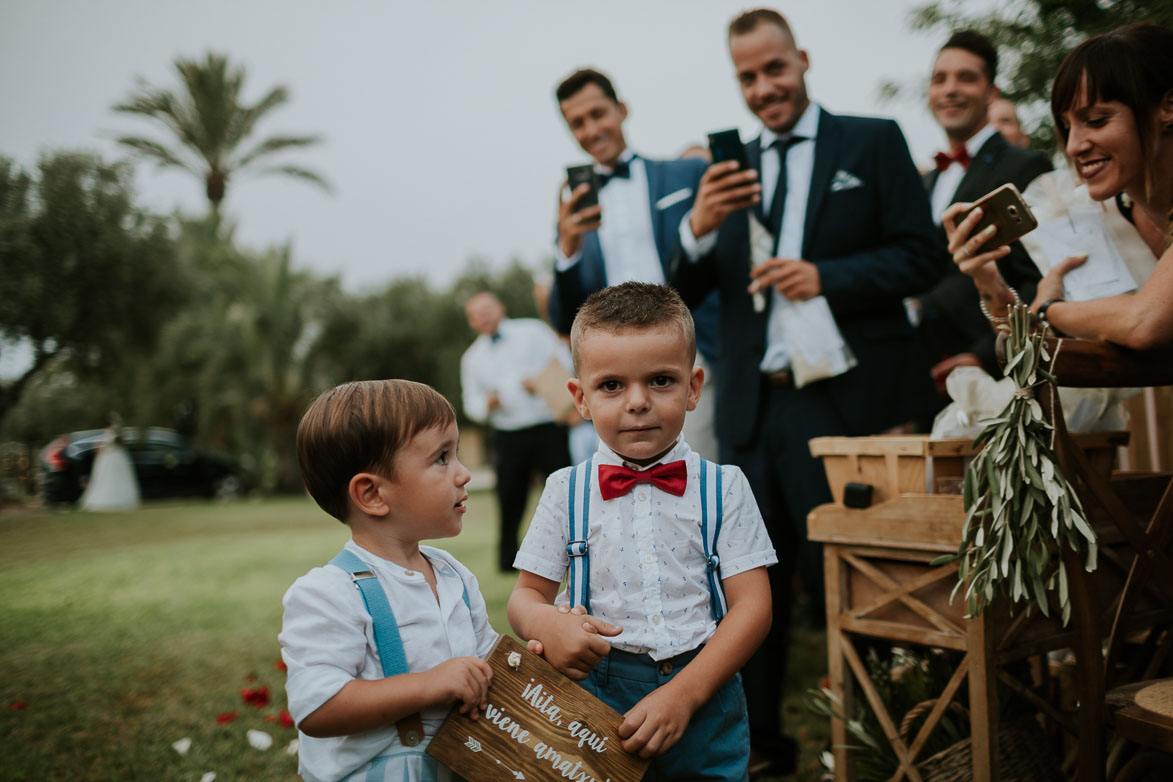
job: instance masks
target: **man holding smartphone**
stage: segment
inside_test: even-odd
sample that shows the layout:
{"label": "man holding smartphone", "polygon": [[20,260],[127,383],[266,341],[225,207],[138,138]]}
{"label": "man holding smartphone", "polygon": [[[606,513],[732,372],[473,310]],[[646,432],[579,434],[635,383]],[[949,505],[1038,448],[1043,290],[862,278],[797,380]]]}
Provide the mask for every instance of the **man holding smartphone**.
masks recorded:
{"label": "man holding smartphone", "polygon": [[[728,27],[728,46],[745,103],[763,124],[761,135],[744,146],[752,168],[743,171],[735,160],[712,165],[702,178],[692,211],[681,227],[682,256],[675,281],[687,302],[720,290],[722,369],[717,391],[717,422],[723,460],[740,466],[747,475],[781,560],[770,572],[774,615],[769,637],[743,671],[751,729],[751,774],[769,776],[790,773],[795,763],[795,743],[781,732],[780,713],[797,568],[813,622],[822,614],[822,561],[817,547],[806,540],[806,516],[814,506],[832,500],[823,468],[810,454],[808,440],[821,435],[871,435],[915,418],[934,397],[923,354],[902,307],[903,299],[935,283],[949,261],[934,238],[927,198],[899,127],[890,120],[833,115],[810,101],[804,81],[810,58],[799,48],[785,17],[770,8],[740,14]],[[795,348],[832,340],[845,343],[855,358],[849,369],[796,388],[792,364]],[[792,303],[822,299],[832,320],[818,333],[787,319]]]}
{"label": "man holding smartphone", "polygon": [[[923,177],[929,195],[941,247],[948,243],[940,219],[947,206],[960,201],[973,202],[1004,184],[1012,183],[1021,191],[1039,175],[1053,168],[1046,154],[1013,147],[988,120],[991,104],[1000,98],[996,85],[997,51],[989,39],[976,31],[955,31],[939,51],[933,67],[928,93],[930,111],[945,133],[950,150],[937,153],[932,169]],[[910,317],[924,338],[933,366],[930,373],[942,393],[937,407],[945,405],[944,380],[957,366],[980,366],[996,378],[1002,375],[995,356],[995,335],[980,310],[977,291],[971,280],[951,264],[942,280],[929,292],[908,301]],[[1005,280],[1019,291],[1024,301],[1031,301],[1040,274],[1020,243],[1014,242],[1010,254],[997,262]]]}
{"label": "man holding smartphone", "polygon": [[[610,79],[598,70],[587,68],[575,71],[555,88],[561,113],[579,145],[593,159],[594,183],[584,182],[559,199],[555,272],[548,303],[550,323],[561,333],[568,334],[578,308],[594,291],[628,281],[664,284],[669,279],[669,263],[680,253],[680,223],[692,205],[706,162],[699,159],[657,160],[638,155],[628,148],[622,128],[628,112],[626,104],[620,101]],[[706,384],[710,383],[717,357],[718,304],[715,295],[693,307],[698,347],[698,363],[707,372]],[[685,434],[693,448],[707,458],[716,459],[716,441],[712,431],[713,393],[707,393],[687,420]],[[584,207],[594,193],[598,203]]]}

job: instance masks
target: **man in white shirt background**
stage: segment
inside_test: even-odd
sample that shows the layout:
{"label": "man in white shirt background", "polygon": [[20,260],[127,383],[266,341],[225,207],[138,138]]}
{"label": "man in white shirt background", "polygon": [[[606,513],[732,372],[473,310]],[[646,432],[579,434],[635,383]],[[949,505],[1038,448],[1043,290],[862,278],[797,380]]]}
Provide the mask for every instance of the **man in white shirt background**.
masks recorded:
{"label": "man in white shirt background", "polygon": [[569,352],[546,323],[535,319],[507,319],[502,303],[492,293],[482,292],[471,296],[465,307],[470,326],[479,335],[461,358],[462,405],[471,420],[492,425],[493,430],[494,458],[500,525],[498,564],[501,572],[510,572],[517,549],[518,531],[535,473],[542,478],[569,464],[566,428],[554,422],[554,415],[544,398],[536,392],[535,380],[554,360],[566,368],[567,379],[571,376]]}

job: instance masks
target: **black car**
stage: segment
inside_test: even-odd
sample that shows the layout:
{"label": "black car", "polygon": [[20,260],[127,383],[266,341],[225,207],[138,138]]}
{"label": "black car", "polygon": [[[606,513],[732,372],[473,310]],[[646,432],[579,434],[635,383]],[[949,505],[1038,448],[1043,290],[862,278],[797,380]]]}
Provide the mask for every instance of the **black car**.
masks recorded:
{"label": "black car", "polygon": [[[153,427],[144,429],[126,428],[122,430],[123,444],[133,464],[142,498],[186,496],[230,497],[239,494],[241,489],[237,462],[227,458],[200,452],[193,448],[187,439],[170,429]],[[104,430],[94,429],[62,435],[49,444],[41,453],[42,493],[47,502],[74,502],[79,499],[86,485],[98,450],[105,438]]]}

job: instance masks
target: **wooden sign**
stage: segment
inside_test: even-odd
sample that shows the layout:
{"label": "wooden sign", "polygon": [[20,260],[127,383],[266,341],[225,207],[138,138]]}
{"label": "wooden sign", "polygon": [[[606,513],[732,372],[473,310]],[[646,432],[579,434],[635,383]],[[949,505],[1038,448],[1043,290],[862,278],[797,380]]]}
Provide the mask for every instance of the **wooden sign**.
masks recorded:
{"label": "wooden sign", "polygon": [[543,399],[556,422],[565,423],[575,408],[574,399],[567,387],[568,381],[574,374],[565,368],[557,358],[551,358],[545,368],[533,378],[534,392]]}
{"label": "wooden sign", "polygon": [[556,780],[560,782],[639,782],[650,762],[623,751],[617,731],[623,717],[510,636],[502,635],[486,658],[493,671],[487,710],[474,720],[453,710],[427,748],[427,752],[460,776],[479,782],[498,780]]}

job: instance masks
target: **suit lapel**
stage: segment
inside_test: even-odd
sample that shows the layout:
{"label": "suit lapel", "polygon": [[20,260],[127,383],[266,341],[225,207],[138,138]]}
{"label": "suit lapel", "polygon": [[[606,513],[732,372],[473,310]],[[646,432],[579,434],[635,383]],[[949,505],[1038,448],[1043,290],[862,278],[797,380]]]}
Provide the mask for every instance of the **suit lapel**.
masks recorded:
{"label": "suit lapel", "polygon": [[662,218],[662,212],[656,209],[656,204],[665,191],[663,167],[656,162],[640,157],[644,164],[648,186],[648,198],[655,245],[662,266],[666,271],[670,260],[667,256],[665,229]]}
{"label": "suit lapel", "polygon": [[962,201],[974,201],[987,193],[996,183],[991,182],[991,174],[996,162],[1008,145],[1000,133],[994,133],[981,147],[966,170],[950,203]]}
{"label": "suit lapel", "polygon": [[814,162],[805,216],[802,253],[804,258],[809,255],[808,249],[813,239],[816,222],[831,181],[839,155],[840,133],[839,125],[834,115],[820,109],[819,125],[817,131]]}

